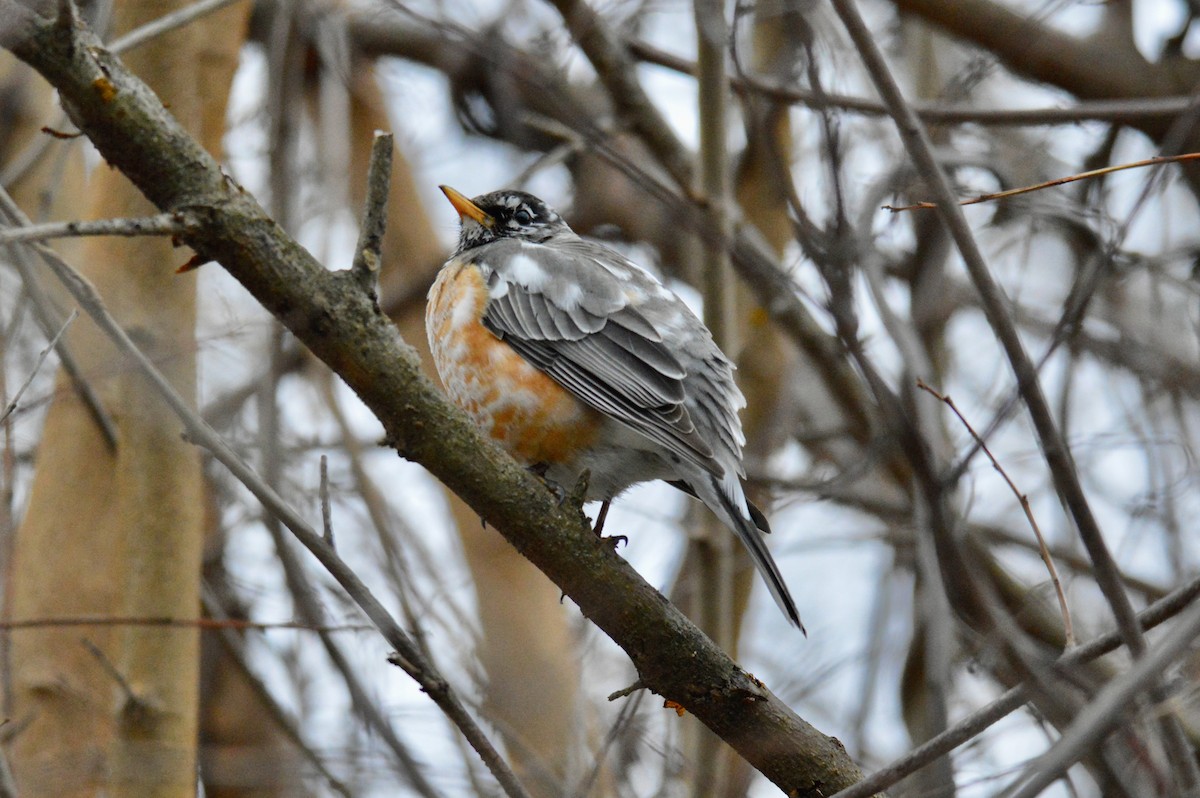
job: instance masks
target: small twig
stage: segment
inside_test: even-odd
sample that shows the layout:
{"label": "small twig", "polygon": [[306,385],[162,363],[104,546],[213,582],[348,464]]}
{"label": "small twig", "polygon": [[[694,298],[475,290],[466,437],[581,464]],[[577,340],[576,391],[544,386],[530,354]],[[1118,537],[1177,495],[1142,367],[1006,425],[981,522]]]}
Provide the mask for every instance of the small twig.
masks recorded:
{"label": "small twig", "polygon": [[68,132],[60,130],[49,125],[45,125],[40,128],[40,132],[54,139],[64,141],[68,141],[80,138],[85,135],[80,131]]}
{"label": "small twig", "polygon": [[56,24],[61,28],[66,29],[70,29],[75,26],[77,19],[77,10],[75,6],[74,0],[58,0],[58,12]]}
{"label": "small twig", "polygon": [[82,645],[93,655],[104,670],[120,688],[126,697],[127,705],[132,706],[143,704],[143,699],[137,695],[125,677],[106,655],[94,642],[87,638],[81,638]]}
{"label": "small twig", "polygon": [[918,378],[917,386],[948,406],[957,417],[990,461],[994,469],[1000,474],[1020,505],[1037,539],[1040,555],[1048,570],[1059,603],[1064,625],[1065,647],[1069,649],[1074,647],[1076,643],[1071,616],[1065,594],[1056,568],[1043,535],[1032,511],[1027,495],[1021,492],[986,444],[962,413],[950,396],[939,392]]}
{"label": "small twig", "polygon": [[607,700],[611,702],[628,696],[638,691],[646,688],[647,686],[640,678],[637,681],[625,688],[615,691],[608,696]]}
{"label": "small twig", "polygon": [[110,43],[107,47],[111,53],[119,54],[139,46],[156,37],[186,25],[201,17],[217,11],[242,0],[202,0],[188,7],[164,15],[129,32]]}
{"label": "small twig", "polygon": [[[1109,166],[1043,182],[1033,185],[980,195],[974,198],[959,201],[959,205],[966,206],[1015,196],[1105,175],[1128,169],[1151,167],[1169,163],[1190,161],[1200,159],[1200,153],[1187,153],[1173,156],[1158,156],[1134,162]],[[924,201],[904,206],[883,205],[883,209],[895,212],[938,208],[937,202]]]}
{"label": "small twig", "polygon": [[78,317],[78,310],[73,310],[68,318],[48,344],[40,353],[30,373],[25,381],[20,387],[13,398],[0,416],[0,422],[6,420],[17,408],[20,400],[35,378],[51,351],[55,349],[59,341],[71,324]]}
{"label": "small twig", "polygon": [[393,155],[393,134],[377,130],[374,136],[368,169],[366,198],[361,227],[351,271],[364,290],[373,297],[377,296],[377,287],[381,262],[381,253],[387,218],[387,210]]}
{"label": "small twig", "polygon": [[78,221],[58,222],[16,227],[9,229],[0,230],[0,245],[22,242],[39,241],[56,238],[91,236],[130,236],[175,235],[187,232],[191,224],[183,213],[163,213],[145,217],[124,218],[89,221]]}
{"label": "small twig", "polygon": [[406,625],[419,649],[429,658],[433,659],[427,635],[419,618],[429,618],[434,608],[449,612],[460,629],[470,629],[474,623],[456,602],[451,600],[429,601],[422,598],[420,609],[414,607],[414,582],[410,557],[421,563],[429,573],[437,572],[435,560],[416,531],[410,528],[392,510],[365,467],[363,445],[352,429],[336,395],[334,378],[331,374],[321,385],[325,401],[341,434],[341,449],[348,458],[349,472],[382,548],[387,571],[396,587],[398,600]]}
{"label": "small twig", "polygon": [[323,537],[329,548],[335,548],[332,521],[332,516],[329,489],[328,464],[327,456],[322,454],[320,458],[320,479],[319,494],[322,512],[323,532]]}
{"label": "small twig", "polygon": [[521,115],[521,123],[529,127],[545,132],[552,136],[562,139],[562,143],[540,155],[524,169],[513,177],[510,184],[515,187],[525,187],[534,175],[566,162],[586,149],[586,144],[582,138],[571,129],[546,116],[532,112],[528,112]]}
{"label": "small twig", "polygon": [[[118,431],[115,423],[83,373],[66,341],[60,339],[56,346],[61,367],[68,376],[81,401],[88,410],[101,433],[110,452],[115,452],[118,444]],[[55,306],[41,285],[34,270],[22,251],[18,251],[13,261],[29,295],[36,318],[45,335],[49,336],[60,324]],[[0,184],[0,217],[16,227],[28,227],[32,224],[29,218],[16,203],[5,189]],[[53,250],[37,242],[27,242],[26,246],[33,248],[44,258],[57,257]]]}
{"label": "small twig", "polygon": [[638,710],[646,693],[640,693],[622,706],[616,718],[606,734],[603,742],[594,755],[594,761],[587,776],[582,779],[578,787],[569,794],[574,798],[587,798],[599,780],[610,750],[622,735],[628,732],[630,724]]}

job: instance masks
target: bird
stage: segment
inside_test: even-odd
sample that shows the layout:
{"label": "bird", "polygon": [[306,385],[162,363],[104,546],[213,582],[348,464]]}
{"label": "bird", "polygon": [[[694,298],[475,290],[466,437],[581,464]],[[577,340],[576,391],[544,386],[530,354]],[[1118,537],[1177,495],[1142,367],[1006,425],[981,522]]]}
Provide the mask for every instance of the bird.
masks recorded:
{"label": "bird", "polygon": [[440,188],[459,215],[460,229],[456,248],[438,274],[427,296],[426,327],[435,367],[449,397],[512,456],[554,486],[576,485],[586,471],[586,501],[602,501],[595,525],[599,535],[611,501],[634,484],[660,479],[702,501],[741,541],[788,621],[804,632],[798,609],[763,537],[771,530],[764,515],[744,495],[742,453],[745,440],[738,414],[746,402],[733,377],[734,366],[717,345],[708,329],[683,300],[650,273],[612,248],[577,235],[554,209],[530,193],[508,188],[471,198],[443,184]]}

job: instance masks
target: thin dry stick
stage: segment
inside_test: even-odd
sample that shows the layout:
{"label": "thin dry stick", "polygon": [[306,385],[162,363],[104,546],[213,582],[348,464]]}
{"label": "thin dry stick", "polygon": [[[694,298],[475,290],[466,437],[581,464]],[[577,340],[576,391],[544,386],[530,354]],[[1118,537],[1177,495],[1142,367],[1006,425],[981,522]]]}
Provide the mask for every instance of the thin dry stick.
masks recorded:
{"label": "thin dry stick", "polygon": [[[435,613],[445,611],[454,616],[447,623],[454,628],[462,630],[473,629],[473,622],[456,602],[444,595],[431,601],[414,594],[410,553],[428,573],[437,573],[434,559],[419,536],[392,512],[379,488],[369,475],[364,463],[363,445],[352,430],[335,394],[334,383],[336,377],[331,375],[321,383],[324,399],[341,433],[341,447],[348,460],[355,489],[363,504],[383,551],[383,560],[393,584],[406,625],[416,644],[428,658],[433,659],[423,625],[417,618],[429,620]],[[419,601],[420,607],[414,607],[414,601]]]}
{"label": "thin dry stick", "polygon": [[351,270],[365,292],[374,298],[377,294],[383,238],[385,233],[393,156],[393,146],[394,138],[392,134],[376,130],[374,134],[368,169],[365,205],[360,226],[360,231]]}
{"label": "thin dry stick", "polygon": [[335,548],[332,520],[332,512],[329,491],[328,462],[327,456],[323,454],[320,458],[320,471],[319,496],[322,513],[323,531],[323,537],[326,543],[331,548]]}
{"label": "thin dry stick", "polygon": [[78,221],[57,222],[11,228],[0,230],[0,245],[19,242],[40,241],[55,238],[91,236],[130,236],[173,235],[186,232],[191,224],[184,212],[173,212],[141,217]]}
{"label": "thin dry stick", "polygon": [[689,155],[665,120],[660,109],[646,94],[637,76],[637,64],[609,24],[588,3],[581,0],[548,0],[560,13],[567,28],[596,71],[619,115],[644,142],[684,192],[691,190],[695,167]]}
{"label": "thin dry stick", "polygon": [[158,36],[184,26],[202,17],[231,5],[242,0],[202,0],[189,6],[164,15],[141,26],[127,33],[109,44],[108,48],[111,52],[119,54],[139,46]]}
{"label": "thin dry stick", "polygon": [[112,680],[119,686],[129,705],[136,705],[142,703],[143,699],[136,693],[127,679],[97,644],[87,638],[81,638],[81,643],[98,662],[101,667]]}
{"label": "thin dry stick", "polygon": [[[1200,159],[1200,153],[1188,153],[1171,156],[1158,156],[1134,162],[1109,166],[1028,186],[978,196],[974,198],[960,201],[959,205],[966,206],[1020,195],[1130,169],[1156,166],[1169,163],[1190,161]],[[937,202],[922,201],[914,204],[902,206],[885,205],[881,208],[894,212],[938,208]]]}
{"label": "thin dry stick", "polygon": [[1032,511],[1026,494],[1021,492],[982,439],[962,413],[949,395],[943,394],[932,388],[922,380],[918,379],[917,386],[948,406],[958,418],[989,459],[994,469],[1000,474],[1020,505],[1037,539],[1040,555],[1048,570],[1059,603],[1064,625],[1065,645],[1067,649],[1073,648],[1076,643],[1071,616],[1065,594],[1057,570],[1039,526]]}
{"label": "thin dry stick", "polygon": [[32,383],[51,351],[55,349],[59,341],[71,324],[78,317],[78,310],[73,310],[59,330],[44,349],[40,353],[26,380],[20,387],[13,398],[0,415],[0,422],[4,421],[16,410],[23,395]]}
{"label": "thin dry stick", "polygon": [[[66,341],[59,339],[56,345],[60,366],[70,379],[73,386],[101,433],[110,451],[117,449],[118,433],[115,423],[87,379]],[[21,278],[32,305],[34,316],[45,335],[50,336],[52,331],[61,326],[55,304],[42,286],[32,265],[24,252],[19,249],[14,254],[13,262]],[[0,184],[0,220],[6,221],[4,226],[29,227],[32,223]]]}

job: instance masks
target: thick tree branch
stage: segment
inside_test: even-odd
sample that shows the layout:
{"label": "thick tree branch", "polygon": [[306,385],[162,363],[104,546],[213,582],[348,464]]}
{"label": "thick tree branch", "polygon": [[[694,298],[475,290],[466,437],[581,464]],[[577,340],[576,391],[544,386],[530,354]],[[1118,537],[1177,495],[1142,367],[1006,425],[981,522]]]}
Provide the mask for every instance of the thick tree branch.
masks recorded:
{"label": "thick tree branch", "polygon": [[1194,62],[1182,62],[1170,70],[1147,62],[1130,43],[1105,35],[1082,39],[1063,32],[1046,23],[1022,15],[992,0],[892,0],[899,11],[916,15],[956,36],[978,45],[998,56],[1013,72],[1061,88],[1082,99],[1095,100],[1160,97],[1187,92],[1200,78],[1200,70]]}
{"label": "thick tree branch", "polygon": [[[156,97],[87,31],[59,29],[41,20],[26,24],[21,36],[8,38],[14,53],[43,74],[57,89],[74,122],[87,134],[110,164],[124,172],[161,211],[191,210],[201,224],[182,238],[202,256],[218,261],[320,358],[338,373],[382,422],[390,440],[403,455],[421,463],[456,492],[579,604],[583,612],[627,652],[648,687],[685,707],[791,796],[825,796],[856,781],[860,774],[839,743],[818,732],[720,651],[608,546],[598,543],[575,508],[560,507],[545,487],[487,440],[420,375],[417,359],[348,272],[329,273],[279,227],[170,116]],[[0,0],[0,18],[20,7],[11,0]]]}

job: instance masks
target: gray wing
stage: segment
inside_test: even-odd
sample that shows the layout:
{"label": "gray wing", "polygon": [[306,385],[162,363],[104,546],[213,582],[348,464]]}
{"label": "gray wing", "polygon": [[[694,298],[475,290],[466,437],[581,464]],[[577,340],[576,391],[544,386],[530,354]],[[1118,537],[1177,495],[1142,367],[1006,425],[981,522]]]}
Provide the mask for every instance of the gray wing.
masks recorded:
{"label": "gray wing", "polygon": [[522,356],[590,406],[636,430],[675,455],[720,478],[731,468],[740,475],[741,448],[744,441],[736,411],[745,402],[732,380],[732,368],[703,325],[678,298],[643,271],[609,248],[574,238],[556,241],[552,247],[507,240],[488,245],[475,256],[488,278],[489,300],[482,323]]}

